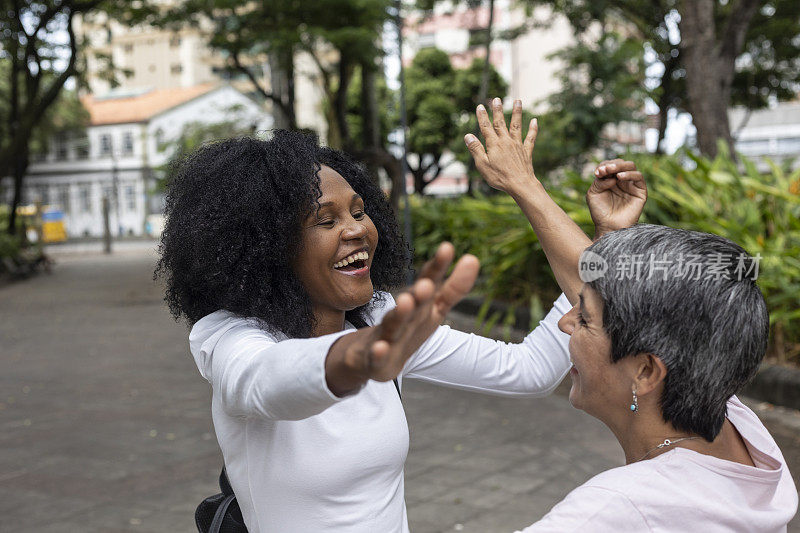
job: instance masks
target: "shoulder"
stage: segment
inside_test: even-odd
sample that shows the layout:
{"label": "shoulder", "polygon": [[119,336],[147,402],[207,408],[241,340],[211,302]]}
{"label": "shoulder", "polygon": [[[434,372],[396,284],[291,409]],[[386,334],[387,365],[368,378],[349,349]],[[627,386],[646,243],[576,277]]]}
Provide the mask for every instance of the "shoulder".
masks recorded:
{"label": "shoulder", "polygon": [[255,344],[262,346],[273,344],[281,340],[280,335],[268,332],[261,328],[256,320],[240,316],[225,310],[218,310],[202,318],[193,325],[189,335],[190,350],[202,374],[209,380],[211,373],[211,367],[212,353],[217,361],[232,351]]}
{"label": "shoulder", "polygon": [[371,325],[375,325],[380,323],[385,315],[388,312],[396,306],[393,296],[388,292],[380,291],[375,293],[370,303],[367,316],[367,322]]}
{"label": "shoulder", "polygon": [[742,437],[749,442],[752,447],[775,458],[781,463],[785,463],[784,462],[777,445],[772,436],[756,414],[740,400],[734,395],[727,401],[727,417]]}
{"label": "shoulder", "polygon": [[596,479],[601,476],[596,477],[569,493],[566,498],[553,507],[542,519],[523,531],[523,533],[547,532],[610,531],[647,531],[651,529],[643,515],[622,488],[610,480]]}

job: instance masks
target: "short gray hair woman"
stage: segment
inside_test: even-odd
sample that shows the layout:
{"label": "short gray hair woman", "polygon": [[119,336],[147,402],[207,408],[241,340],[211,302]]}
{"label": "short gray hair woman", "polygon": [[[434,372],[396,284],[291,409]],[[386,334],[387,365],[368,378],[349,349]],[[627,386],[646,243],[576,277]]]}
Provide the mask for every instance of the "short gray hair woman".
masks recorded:
{"label": "short gray hair woman", "polygon": [[766,350],[769,328],[767,307],[755,280],[759,264],[738,245],[719,236],[653,225],[639,225],[605,235],[586,250],[580,260],[584,283],[579,302],[558,324],[571,337],[569,347],[572,361],[570,403],[606,423],[625,451],[626,465],[599,474],[570,493],[541,520],[523,531],[688,531],[701,524],[704,531],[782,532],[797,510],[798,494],[779,448],[754,413],[734,396],[755,374]]}

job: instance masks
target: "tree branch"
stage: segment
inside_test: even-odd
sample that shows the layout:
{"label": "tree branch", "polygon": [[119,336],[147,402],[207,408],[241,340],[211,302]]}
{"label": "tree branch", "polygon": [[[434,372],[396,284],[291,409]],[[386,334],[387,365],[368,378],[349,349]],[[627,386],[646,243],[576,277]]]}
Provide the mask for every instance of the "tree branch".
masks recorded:
{"label": "tree branch", "polygon": [[758,0],[740,0],[732,9],[722,36],[720,50],[720,57],[730,61],[735,60],[743,46],[749,25],[761,2]]}
{"label": "tree branch", "polygon": [[232,52],[230,56],[236,68],[241,72],[245,74],[254,86],[257,91],[265,98],[271,100],[273,103],[281,108],[287,116],[290,116],[290,111],[285,104],[278,96],[271,92],[267,92],[259,83],[249,68],[248,68],[241,63],[238,52]]}

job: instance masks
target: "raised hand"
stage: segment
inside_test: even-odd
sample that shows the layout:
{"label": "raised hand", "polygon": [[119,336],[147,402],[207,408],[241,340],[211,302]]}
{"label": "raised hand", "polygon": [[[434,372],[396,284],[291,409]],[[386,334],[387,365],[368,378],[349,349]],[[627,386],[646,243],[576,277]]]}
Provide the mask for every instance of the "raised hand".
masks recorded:
{"label": "raised hand", "polygon": [[637,223],[647,199],[647,189],[645,181],[633,162],[620,159],[601,162],[594,172],[595,178],[586,195],[586,200],[589,207],[591,216],[595,224],[597,238],[608,232],[631,226]]}
{"label": "raised hand", "polygon": [[513,195],[527,186],[537,182],[532,163],[532,155],[538,131],[538,124],[536,118],[531,121],[525,139],[522,139],[522,105],[520,100],[515,100],[510,124],[507,128],[500,98],[494,98],[492,105],[492,117],[491,121],[483,105],[478,106],[476,113],[478,124],[486,144],[486,149],[472,133],[465,136],[465,142],[475,162],[477,168],[490,186]]}
{"label": "raised hand", "polygon": [[451,274],[445,280],[445,275],[454,258],[455,251],[451,243],[442,243],[433,258],[423,268],[419,278],[410,289],[397,297],[396,307],[387,313],[379,325],[362,329],[338,339],[331,348],[326,363],[326,378],[331,391],[340,396],[356,389],[368,380],[389,381],[399,374],[408,359],[440,325],[451,308],[470,291],[477,277],[479,266],[477,258],[471,255],[465,255],[456,263]]}

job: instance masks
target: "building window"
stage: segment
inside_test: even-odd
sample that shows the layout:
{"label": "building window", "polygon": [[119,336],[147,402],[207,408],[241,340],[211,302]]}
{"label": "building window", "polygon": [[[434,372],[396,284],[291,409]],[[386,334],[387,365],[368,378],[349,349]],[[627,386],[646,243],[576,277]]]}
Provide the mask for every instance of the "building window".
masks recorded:
{"label": "building window", "polygon": [[49,205],[49,189],[47,185],[39,185],[35,187],[34,202],[38,202],[44,205]]}
{"label": "building window", "polygon": [[178,36],[172,36],[170,39],[169,43],[170,47],[178,47],[181,43],[181,38]]}
{"label": "building window", "polygon": [[60,185],[58,188],[58,204],[61,209],[65,214],[70,212],[70,192],[69,185]]}
{"label": "building window", "polygon": [[90,184],[81,184],[79,187],[80,211],[84,213],[88,213],[91,212],[91,188]]}
{"label": "building window", "polygon": [[172,65],[170,70],[173,75],[178,74],[180,74],[182,71],[182,65],[178,64],[174,64],[176,65]]}
{"label": "building window", "polygon": [[116,204],[115,200],[116,200],[114,193],[114,189],[112,185],[104,185],[102,188],[102,198],[108,198],[110,211],[116,211]]}
{"label": "building window", "polygon": [[421,33],[418,37],[418,45],[420,49],[425,48],[434,47],[436,43],[435,42],[435,33]]}
{"label": "building window", "polygon": [[84,160],[89,158],[89,148],[90,150],[89,140],[88,136],[84,134],[76,139],[75,144],[76,155],[78,159]]}
{"label": "building window", "polygon": [[57,161],[65,161],[68,157],[68,137],[66,133],[63,132],[56,135],[55,140],[55,156]]}
{"label": "building window", "polygon": [[135,187],[132,185],[127,185],[124,192],[125,196],[126,209],[129,211],[135,211],[136,207],[136,200]]}
{"label": "building window", "polygon": [[125,43],[123,47],[125,53],[132,53],[133,51],[133,44],[131,43]]}
{"label": "building window", "polygon": [[158,151],[161,151],[165,141],[164,132],[161,128],[160,128],[155,131],[154,138],[155,136],[156,147]]}
{"label": "building window", "polygon": [[123,135],[122,146],[123,155],[132,155],[134,151],[133,132],[129,131],[125,131]]}
{"label": "building window", "polygon": [[100,157],[111,156],[113,147],[112,144],[112,138],[110,134],[104,134],[100,136]]}

